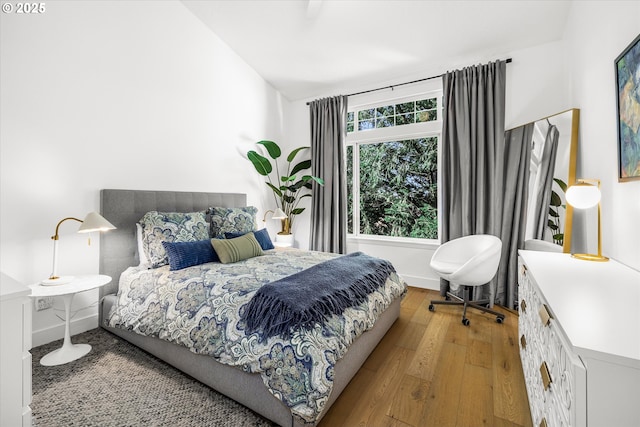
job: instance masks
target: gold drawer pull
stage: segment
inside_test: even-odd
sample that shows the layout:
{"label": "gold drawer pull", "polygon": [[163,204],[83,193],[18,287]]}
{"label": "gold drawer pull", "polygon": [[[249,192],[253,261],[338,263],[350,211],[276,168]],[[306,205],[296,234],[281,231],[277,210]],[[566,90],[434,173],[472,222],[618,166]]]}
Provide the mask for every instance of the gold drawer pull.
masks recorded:
{"label": "gold drawer pull", "polygon": [[554,318],[553,317],[550,312],[548,308],[544,303],[540,308],[539,313],[542,322],[544,326],[548,326],[550,322],[550,320]]}
{"label": "gold drawer pull", "polygon": [[547,427],[547,423],[545,418],[543,418],[540,423],[539,426],[540,427]]}
{"label": "gold drawer pull", "polygon": [[543,362],[540,367],[540,372],[542,379],[543,385],[545,390],[547,390],[552,382],[552,381],[549,370],[547,364],[543,360]]}
{"label": "gold drawer pull", "polygon": [[522,312],[526,312],[526,302],[524,299],[522,300],[520,305],[521,309]]}
{"label": "gold drawer pull", "polygon": [[525,349],[527,344],[526,339],[524,335],[525,334],[523,334],[520,339],[521,346],[524,350]]}

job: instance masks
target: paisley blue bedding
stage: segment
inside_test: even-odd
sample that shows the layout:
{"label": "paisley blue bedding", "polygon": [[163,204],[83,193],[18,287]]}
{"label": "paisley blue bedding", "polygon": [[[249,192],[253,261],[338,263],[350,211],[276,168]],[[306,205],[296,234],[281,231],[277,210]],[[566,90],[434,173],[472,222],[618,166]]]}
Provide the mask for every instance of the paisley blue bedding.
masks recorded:
{"label": "paisley blue bedding", "polygon": [[397,298],[402,296],[406,290],[406,283],[395,273],[391,273],[384,286],[377,289],[361,304],[347,309],[340,315],[334,315],[323,324],[309,330],[303,329],[292,332],[290,339],[271,337],[261,343],[258,333],[246,334],[239,313],[261,286],[338,256],[334,254],[306,251],[285,251],[269,250],[263,255],[232,264],[208,263],[173,271],[167,266],[151,269],[130,266],[121,276],[117,301],[108,318],[109,326],[122,328],[185,346],[195,353],[209,355],[221,363],[238,367],[246,372],[259,373],[270,392],[288,406],[296,417],[306,423],[314,423],[322,412],[332,390],[334,365],[346,352],[350,344],[365,331],[371,328],[380,314]]}

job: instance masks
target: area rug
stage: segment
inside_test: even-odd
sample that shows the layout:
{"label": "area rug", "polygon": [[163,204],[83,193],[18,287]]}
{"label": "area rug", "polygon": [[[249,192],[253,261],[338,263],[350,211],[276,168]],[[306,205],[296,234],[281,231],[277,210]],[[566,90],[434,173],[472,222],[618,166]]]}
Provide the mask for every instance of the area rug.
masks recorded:
{"label": "area rug", "polygon": [[209,388],[158,359],[101,328],[72,336],[73,343],[89,343],[92,347],[91,352],[78,360],[62,365],[49,367],[40,365],[39,360],[49,352],[61,347],[62,340],[57,341],[32,349],[33,370],[32,385],[33,396],[31,405],[33,425],[38,427],[97,426],[103,427],[140,426],[241,426],[272,427],[276,425],[247,408]]}

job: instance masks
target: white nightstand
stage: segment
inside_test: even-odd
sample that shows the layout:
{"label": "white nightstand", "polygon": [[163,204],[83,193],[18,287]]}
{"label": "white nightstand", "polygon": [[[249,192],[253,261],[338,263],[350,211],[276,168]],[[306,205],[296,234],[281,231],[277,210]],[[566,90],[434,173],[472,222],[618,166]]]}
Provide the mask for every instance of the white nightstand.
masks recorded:
{"label": "white nightstand", "polygon": [[76,360],[90,352],[91,348],[90,344],[72,344],[70,336],[70,309],[73,298],[76,293],[86,291],[100,287],[107,284],[111,281],[111,277],[104,275],[90,275],[86,276],[77,276],[70,282],[59,285],[49,285],[35,284],[30,286],[31,291],[31,297],[43,297],[62,296],[65,307],[65,333],[63,345],[62,347],[44,356],[39,362],[45,366],[51,366],[63,364]]}
{"label": "white nightstand", "polygon": [[273,242],[275,249],[292,248],[293,246],[293,244],[291,243]]}

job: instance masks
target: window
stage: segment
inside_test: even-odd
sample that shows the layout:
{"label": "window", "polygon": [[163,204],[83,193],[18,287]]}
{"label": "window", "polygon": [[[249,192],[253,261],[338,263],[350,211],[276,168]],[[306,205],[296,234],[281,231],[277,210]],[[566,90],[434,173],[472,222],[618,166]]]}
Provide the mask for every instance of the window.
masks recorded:
{"label": "window", "polygon": [[348,233],[357,236],[384,236],[402,238],[438,239],[438,152],[441,124],[440,100],[442,95],[441,90],[426,94],[373,104],[350,107],[347,121]]}

